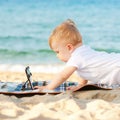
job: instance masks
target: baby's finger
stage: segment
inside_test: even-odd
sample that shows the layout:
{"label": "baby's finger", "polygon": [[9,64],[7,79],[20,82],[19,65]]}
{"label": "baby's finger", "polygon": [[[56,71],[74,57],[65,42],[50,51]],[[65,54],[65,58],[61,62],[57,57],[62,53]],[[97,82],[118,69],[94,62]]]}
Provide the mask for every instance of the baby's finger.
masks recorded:
{"label": "baby's finger", "polygon": [[70,87],[66,87],[66,90],[71,90],[73,88]]}
{"label": "baby's finger", "polygon": [[39,86],[34,86],[34,89],[39,89]]}
{"label": "baby's finger", "polygon": [[69,86],[71,87],[67,87],[66,90],[68,90],[75,91],[79,89],[78,86]]}

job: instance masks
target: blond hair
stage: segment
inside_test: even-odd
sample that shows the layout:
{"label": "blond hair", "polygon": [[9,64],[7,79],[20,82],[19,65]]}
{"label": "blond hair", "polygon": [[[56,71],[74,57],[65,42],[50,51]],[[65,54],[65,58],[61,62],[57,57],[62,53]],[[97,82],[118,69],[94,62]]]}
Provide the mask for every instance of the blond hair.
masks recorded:
{"label": "blond hair", "polygon": [[69,19],[67,20],[55,28],[49,38],[49,44],[52,49],[52,43],[55,42],[67,44],[69,43],[70,44],[75,45],[79,43],[82,43],[82,37],[78,29],[77,30],[75,23],[71,20]]}

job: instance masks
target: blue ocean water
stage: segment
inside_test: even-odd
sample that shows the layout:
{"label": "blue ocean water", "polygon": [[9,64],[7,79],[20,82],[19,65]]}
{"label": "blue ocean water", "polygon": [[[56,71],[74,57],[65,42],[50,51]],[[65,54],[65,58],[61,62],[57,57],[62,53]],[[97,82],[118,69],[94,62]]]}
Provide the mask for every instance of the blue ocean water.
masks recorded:
{"label": "blue ocean water", "polygon": [[46,64],[61,63],[56,57],[55,52],[51,51],[48,45],[48,39],[50,34],[55,27],[62,22],[68,18],[73,19],[81,33],[83,37],[84,44],[91,46],[93,48],[101,51],[102,50],[109,52],[120,52],[120,0],[0,0],[0,64]]}

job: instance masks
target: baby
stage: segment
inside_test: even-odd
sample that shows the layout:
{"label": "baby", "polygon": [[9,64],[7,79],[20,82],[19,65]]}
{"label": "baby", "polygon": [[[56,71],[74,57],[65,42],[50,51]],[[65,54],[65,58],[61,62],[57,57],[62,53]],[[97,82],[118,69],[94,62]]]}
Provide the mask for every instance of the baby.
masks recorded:
{"label": "baby", "polygon": [[60,73],[56,74],[54,78],[50,84],[45,86],[39,87],[41,86],[35,86],[35,88],[37,88],[41,90],[46,89],[52,90],[54,89],[64,82],[76,71],[80,77],[80,84],[77,86],[73,87],[69,87],[70,90],[74,91],[78,90],[81,86],[85,85],[89,81],[95,84],[104,84],[113,85],[120,84],[120,54],[118,53],[109,53],[96,51],[85,45],[83,45],[82,38],[82,37],[74,22],[71,20],[69,19],[67,20],[55,28],[49,38],[49,44],[51,49],[55,52],[57,56],[61,61],[66,62],[66,66],[65,67]]}

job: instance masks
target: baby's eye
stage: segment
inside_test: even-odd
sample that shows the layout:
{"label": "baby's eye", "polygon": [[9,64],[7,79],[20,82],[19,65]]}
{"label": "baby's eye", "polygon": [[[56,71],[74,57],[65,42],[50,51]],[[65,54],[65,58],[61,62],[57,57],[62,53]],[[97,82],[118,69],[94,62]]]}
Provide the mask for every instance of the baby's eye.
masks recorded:
{"label": "baby's eye", "polygon": [[60,51],[56,51],[57,55],[59,52]]}

